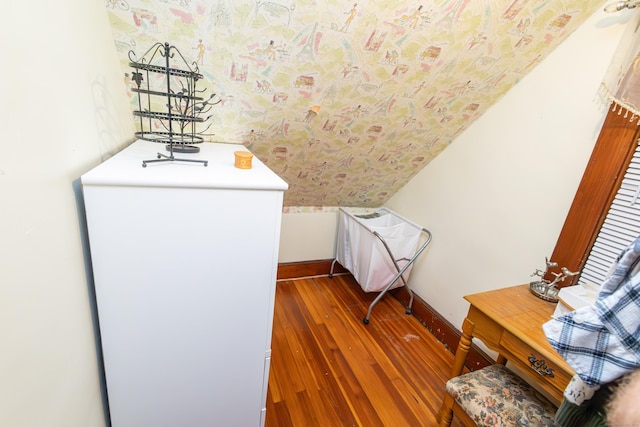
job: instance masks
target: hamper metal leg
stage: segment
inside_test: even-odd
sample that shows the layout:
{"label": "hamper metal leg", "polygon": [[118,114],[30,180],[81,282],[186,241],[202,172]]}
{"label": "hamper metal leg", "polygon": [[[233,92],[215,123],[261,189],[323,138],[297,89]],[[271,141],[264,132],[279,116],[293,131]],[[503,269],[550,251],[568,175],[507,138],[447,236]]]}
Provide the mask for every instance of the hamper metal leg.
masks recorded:
{"label": "hamper metal leg", "polygon": [[[407,263],[394,277],[386,287],[378,294],[374,300],[369,306],[367,314],[363,321],[364,324],[369,324],[369,321],[373,308],[397,280],[402,277],[402,275],[410,265],[410,263]],[[411,314],[410,308],[407,314]],[[402,279],[404,283],[404,278],[402,278]]]}
{"label": "hamper metal leg", "polygon": [[409,286],[406,286],[406,288],[410,296],[410,300],[407,306],[405,311],[407,315],[410,315],[412,312],[412,304],[414,299],[414,295]]}
{"label": "hamper metal leg", "polygon": [[331,278],[333,278],[333,274],[335,263],[337,262],[337,258],[333,260],[331,265],[330,270],[328,277]]}
{"label": "hamper metal leg", "polygon": [[[410,300],[405,311],[407,315],[412,314],[412,305],[414,297],[413,292],[412,292],[403,276],[404,272],[408,269],[429,244],[432,236],[428,230],[423,228],[422,231],[428,235],[427,239],[410,260],[405,258],[398,260],[396,260],[388,245],[381,235],[375,231],[373,233],[383,244],[394,264],[396,269],[398,272],[390,282],[377,296],[369,306],[367,314],[363,321],[364,324],[368,324],[370,319],[371,313],[374,307],[384,295],[394,284],[398,279],[402,280],[410,296]],[[407,261],[404,267],[400,268],[397,261]]]}

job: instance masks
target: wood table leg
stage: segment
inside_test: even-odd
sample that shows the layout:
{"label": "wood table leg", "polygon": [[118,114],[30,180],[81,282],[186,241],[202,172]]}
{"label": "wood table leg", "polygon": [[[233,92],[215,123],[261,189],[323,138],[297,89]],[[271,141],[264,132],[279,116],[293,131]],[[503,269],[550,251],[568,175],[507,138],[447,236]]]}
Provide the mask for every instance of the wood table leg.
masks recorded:
{"label": "wood table leg", "polygon": [[[462,334],[455,355],[450,378],[458,377],[462,372],[469,352],[471,347],[473,332],[476,325],[467,318],[465,318],[462,327]],[[453,407],[454,401],[452,397],[445,391],[441,408],[438,413],[439,427],[447,427],[451,425],[453,414]]]}
{"label": "wood table leg", "polygon": [[496,364],[506,365],[507,361],[507,358],[501,354],[498,354],[496,362]]}
{"label": "wood table leg", "polygon": [[453,411],[452,409],[454,404],[454,400],[452,396],[447,393],[445,393],[443,400],[442,406],[438,414],[438,418],[439,422],[438,427],[448,427],[451,425],[453,417]]}

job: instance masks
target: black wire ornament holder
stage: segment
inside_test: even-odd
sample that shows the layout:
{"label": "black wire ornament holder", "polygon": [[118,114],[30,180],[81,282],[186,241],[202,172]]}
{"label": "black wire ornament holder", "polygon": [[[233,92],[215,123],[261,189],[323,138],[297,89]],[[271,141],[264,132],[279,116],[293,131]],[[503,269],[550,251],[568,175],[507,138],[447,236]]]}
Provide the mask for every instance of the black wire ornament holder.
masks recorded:
{"label": "black wire ornament holder", "polygon": [[[134,69],[132,79],[137,86],[131,90],[137,94],[138,108],[133,114],[138,117],[140,130],[134,134],[138,139],[165,144],[168,155],[157,153],[157,159],[143,161],[141,166],[146,167],[148,163],[176,161],[202,163],[206,168],[208,160],[176,158],[174,153],[197,153],[201,150],[195,145],[203,142],[202,132],[206,131],[209,127],[199,132],[196,131],[196,124],[207,121],[211,116],[203,117],[212,107],[222,101],[214,94],[205,99],[204,94],[205,90],[196,90],[196,83],[204,77],[199,72],[196,62],[191,67],[177,48],[167,43],[155,43],[139,60],[133,51],[129,52],[130,67]],[[152,74],[162,74],[167,90],[152,88],[151,81]],[[177,53],[177,60],[181,61],[180,68],[170,63]],[[162,128],[159,131],[153,128]]]}

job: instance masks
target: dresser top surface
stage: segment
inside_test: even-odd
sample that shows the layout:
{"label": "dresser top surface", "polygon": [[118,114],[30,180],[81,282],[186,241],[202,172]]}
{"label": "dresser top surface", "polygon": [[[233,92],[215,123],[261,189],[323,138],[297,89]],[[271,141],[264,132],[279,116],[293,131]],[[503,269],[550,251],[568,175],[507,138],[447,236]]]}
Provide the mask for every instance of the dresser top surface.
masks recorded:
{"label": "dresser top surface", "polygon": [[[274,190],[287,190],[288,184],[254,156],[251,169],[239,169],[234,166],[235,159],[234,151],[249,152],[244,146],[235,144],[213,143],[197,143],[200,153],[188,154],[174,152],[175,161],[148,163],[146,167],[142,167],[142,162],[157,159],[158,152],[168,157],[169,151],[165,150],[165,144],[138,140],[109,159],[83,175],[81,179],[83,186],[121,186],[166,187]],[[207,160],[207,166],[200,162],[186,162],[179,159],[200,160]]]}

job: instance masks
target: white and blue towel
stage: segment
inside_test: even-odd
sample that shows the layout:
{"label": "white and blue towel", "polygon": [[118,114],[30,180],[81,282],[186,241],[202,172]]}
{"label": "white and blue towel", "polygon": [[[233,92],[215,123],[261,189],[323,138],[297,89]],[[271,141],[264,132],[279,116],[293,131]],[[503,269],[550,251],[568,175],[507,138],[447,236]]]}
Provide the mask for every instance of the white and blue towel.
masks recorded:
{"label": "white and blue towel", "polygon": [[601,286],[596,302],[592,305],[583,307],[544,324],[543,329],[551,345],[567,362],[575,371],[580,380],[573,381],[565,392],[565,398],[581,400],[589,396],[591,389],[595,390],[602,384],[606,384],[640,367],[640,235],[618,257],[609,276]]}

